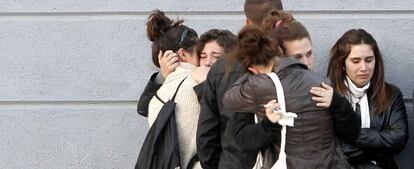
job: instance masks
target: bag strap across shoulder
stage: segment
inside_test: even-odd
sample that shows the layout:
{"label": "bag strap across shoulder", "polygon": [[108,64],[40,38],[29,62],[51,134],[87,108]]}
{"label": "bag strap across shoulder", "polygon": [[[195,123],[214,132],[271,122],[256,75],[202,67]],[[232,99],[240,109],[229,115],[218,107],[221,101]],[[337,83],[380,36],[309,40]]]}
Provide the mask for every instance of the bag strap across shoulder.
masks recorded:
{"label": "bag strap across shoulder", "polygon": [[195,154],[191,159],[188,164],[187,167],[187,169],[190,169],[194,168],[195,164],[196,166],[197,161],[199,161],[197,154]]}
{"label": "bag strap across shoulder", "polygon": [[[177,93],[178,93],[178,91],[182,84],[186,79],[188,77],[185,77],[179,84],[176,90],[177,91],[175,91],[173,96],[170,100],[174,101]],[[158,100],[164,104],[165,104],[165,101],[164,101],[159,97],[157,93],[156,92],[155,96]]]}

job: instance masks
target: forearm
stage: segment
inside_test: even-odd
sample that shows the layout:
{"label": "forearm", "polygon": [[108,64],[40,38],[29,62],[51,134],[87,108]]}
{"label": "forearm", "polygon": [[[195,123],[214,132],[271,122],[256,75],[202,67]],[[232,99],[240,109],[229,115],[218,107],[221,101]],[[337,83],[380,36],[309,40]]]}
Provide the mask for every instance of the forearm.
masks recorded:
{"label": "forearm", "polygon": [[403,101],[401,93],[398,93],[393,100],[394,100],[390,106],[389,112],[383,112],[385,117],[386,124],[382,124],[381,129],[367,128],[361,129],[361,133],[358,139],[357,144],[358,146],[370,149],[370,151],[374,151],[386,153],[397,154],[402,151],[406,144],[408,139],[408,128],[407,115],[404,102]]}
{"label": "forearm", "polygon": [[137,109],[137,113],[145,117],[149,116],[148,115],[148,107],[149,103],[151,100],[155,95],[158,90],[162,85],[163,84],[156,80],[160,73],[157,72],[152,75],[143,92],[142,93],[138,102]]}
{"label": "forearm", "polygon": [[361,121],[359,117],[355,111],[353,109],[351,105],[346,98],[341,96],[335,92],[334,91],[332,102],[330,107],[329,108],[333,116],[334,125],[334,129],[337,137],[347,143],[354,143],[357,139],[360,133],[361,127]]}
{"label": "forearm", "polygon": [[255,123],[254,118],[254,113],[234,113],[234,116],[229,120],[228,125],[228,131],[225,132],[231,132],[235,138],[241,150],[249,152],[254,151],[258,151],[273,144],[273,143],[280,142],[280,133],[281,127],[278,123],[273,123],[266,119],[258,123]]}
{"label": "forearm", "polygon": [[193,87],[193,89],[197,96],[198,101],[201,103],[201,101],[203,93],[203,86],[204,82],[201,83]]}

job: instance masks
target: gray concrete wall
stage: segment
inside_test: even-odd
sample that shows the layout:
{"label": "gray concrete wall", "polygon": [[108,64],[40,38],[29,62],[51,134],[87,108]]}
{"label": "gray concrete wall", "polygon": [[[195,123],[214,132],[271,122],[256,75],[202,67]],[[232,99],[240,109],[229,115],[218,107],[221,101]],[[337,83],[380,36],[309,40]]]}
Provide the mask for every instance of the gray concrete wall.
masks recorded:
{"label": "gray concrete wall", "polygon": [[[0,168],[45,169],[133,168],[148,127],[146,119],[137,115],[135,111],[137,100],[152,72],[156,71],[150,60],[149,42],[145,36],[145,21],[151,10],[158,8],[168,12],[168,16],[184,18],[187,25],[194,28],[200,33],[212,28],[226,28],[236,33],[244,25],[243,0],[229,0],[225,1],[213,0],[206,1],[198,0],[119,0],[115,1],[109,0],[0,0],[0,135]],[[401,88],[407,100],[412,97],[414,78],[412,66],[414,62],[412,55],[414,43],[414,2],[407,0],[350,0],[346,1],[338,0],[329,1],[321,0],[284,0],[285,10],[292,10],[295,17],[304,23],[312,35],[316,57],[317,72],[323,73],[326,68],[327,54],[328,49],[343,32],[352,28],[364,28],[375,36],[383,53],[386,64],[386,79]],[[412,104],[407,104],[410,113],[412,113]]]}

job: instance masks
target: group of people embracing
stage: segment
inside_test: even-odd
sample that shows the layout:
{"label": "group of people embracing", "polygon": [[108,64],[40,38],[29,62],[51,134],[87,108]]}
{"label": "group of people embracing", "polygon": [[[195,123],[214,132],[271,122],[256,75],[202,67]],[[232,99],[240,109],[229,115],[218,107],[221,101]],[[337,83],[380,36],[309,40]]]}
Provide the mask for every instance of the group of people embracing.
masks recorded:
{"label": "group of people embracing", "polygon": [[[406,110],[401,91],[395,86],[384,81],[384,63],[378,44],[371,34],[363,29],[352,29],[345,32],[331,48],[327,76],[320,75],[312,71],[313,65],[312,41],[308,30],[289,13],[283,11],[281,0],[245,0],[244,9],[246,16],[246,24],[239,32],[237,36],[227,30],[212,29],[198,36],[197,32],[183,24],[182,20],[174,21],[167,17],[162,11],[156,10],[148,17],[147,26],[148,39],[152,42],[152,61],[161,70],[152,75],[140,98],[137,111],[141,115],[148,117],[149,125],[154,122],[163,105],[162,100],[168,100],[172,98],[177,87],[181,85],[175,97],[176,106],[175,111],[178,139],[182,168],[227,169],[277,168],[300,169],[394,169],[398,168],[393,158],[403,150],[409,137]],[[192,166],[187,166],[195,154],[199,160]],[[278,90],[275,80],[280,83],[283,90]]]}

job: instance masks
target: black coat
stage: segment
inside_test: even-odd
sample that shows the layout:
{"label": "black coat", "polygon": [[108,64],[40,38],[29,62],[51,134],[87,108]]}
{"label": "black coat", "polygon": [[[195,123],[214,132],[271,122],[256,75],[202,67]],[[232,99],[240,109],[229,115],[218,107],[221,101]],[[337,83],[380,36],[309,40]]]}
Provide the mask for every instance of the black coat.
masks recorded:
{"label": "black coat", "polygon": [[155,82],[155,78],[156,78],[159,72],[156,72],[151,75],[150,79],[147,84],[145,88],[140,97],[137,107],[137,113],[145,117],[149,116],[148,115],[148,109],[149,103],[151,100],[155,95],[157,91],[162,85]]}
{"label": "black coat", "polygon": [[389,107],[386,112],[374,112],[374,103],[369,99],[370,119],[370,128],[363,128],[355,144],[344,144],[342,145],[345,155],[347,156],[350,163],[356,166],[372,161],[376,161],[378,166],[387,169],[394,169],[398,168],[393,158],[393,157],[401,152],[405,146],[409,137],[407,119],[407,114],[402,94],[398,88],[390,84],[385,84],[391,93],[392,97]]}
{"label": "black coat", "polygon": [[201,100],[201,109],[197,131],[197,146],[198,156],[201,164],[204,169],[228,169],[235,168],[233,163],[238,162],[237,154],[233,153],[235,148],[227,145],[228,142],[223,142],[223,136],[229,116],[233,113],[223,110],[223,105],[222,101],[225,91],[245,72],[242,68],[239,63],[235,63],[227,78],[225,72],[226,57],[221,57],[212,67],[209,72],[203,87],[203,94]]}

